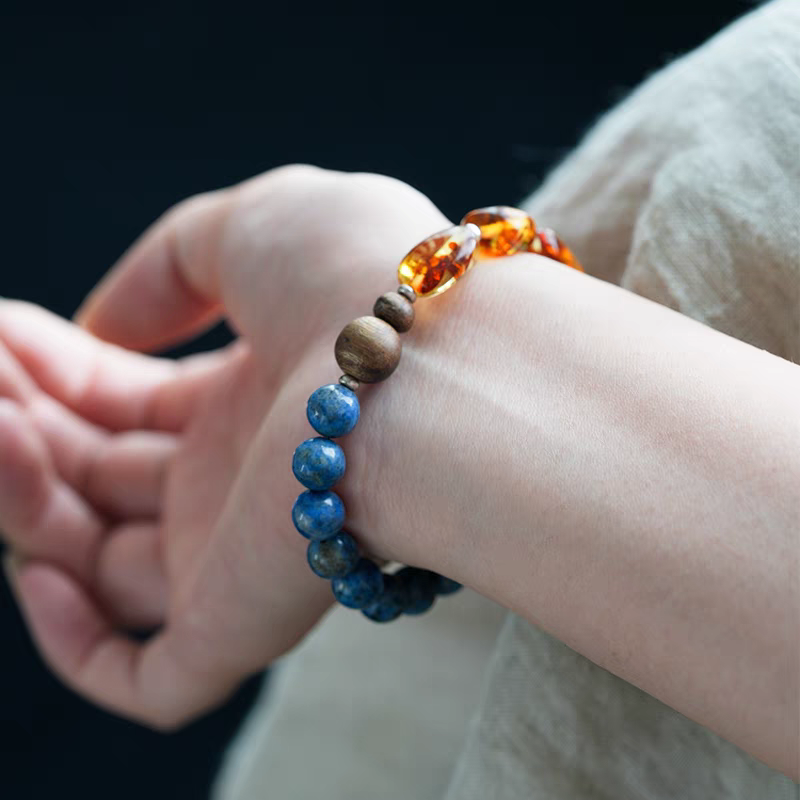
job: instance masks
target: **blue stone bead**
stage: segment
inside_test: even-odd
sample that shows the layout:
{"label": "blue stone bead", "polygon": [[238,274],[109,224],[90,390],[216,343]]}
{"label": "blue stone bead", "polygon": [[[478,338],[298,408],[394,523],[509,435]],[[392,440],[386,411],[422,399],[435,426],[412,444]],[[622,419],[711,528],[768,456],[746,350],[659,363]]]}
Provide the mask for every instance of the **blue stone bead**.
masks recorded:
{"label": "blue stone bead", "polygon": [[355,568],[359,560],[358,546],[352,536],[346,532],[342,531],[329,539],[311,541],[307,551],[307,560],[313,572],[321,578],[332,578],[345,576]]}
{"label": "blue stone bead", "polygon": [[345,508],[338,495],[330,491],[309,491],[302,492],[297,498],[292,509],[292,519],[297,530],[309,539],[324,539],[329,538],[338,532],[343,526],[345,519]]}
{"label": "blue stone bead", "polygon": [[439,576],[435,573],[427,570],[411,567],[406,567],[398,571],[397,577],[405,583],[408,599],[404,613],[411,615],[421,614],[430,609],[435,600],[439,583]]}
{"label": "blue stone bead", "polygon": [[339,481],[344,474],[346,466],[346,460],[342,448],[336,443],[327,438],[318,437],[308,439],[300,444],[295,451],[292,463],[292,469],[297,480],[309,489],[320,491],[329,489]]}
{"label": "blue stone bead", "polygon": [[384,581],[384,575],[373,561],[362,558],[351,572],[342,577],[336,578],[332,581],[333,594],[340,603],[350,608],[360,609],[370,605],[378,599],[383,591]]}
{"label": "blue stone bead", "polygon": [[323,436],[330,437],[339,437],[352,431],[359,419],[360,410],[358,398],[354,392],[341,384],[330,384],[321,387],[314,391],[308,400],[307,411],[308,420],[314,429]]}
{"label": "blue stone bead", "polygon": [[462,584],[443,576],[439,576],[437,591],[437,594],[442,595],[448,595],[456,593],[463,588]]}
{"label": "blue stone bead", "polygon": [[384,590],[376,601],[362,609],[362,613],[371,620],[377,622],[388,622],[394,620],[402,614],[408,604],[409,598],[406,583],[395,575],[388,574],[384,576]]}

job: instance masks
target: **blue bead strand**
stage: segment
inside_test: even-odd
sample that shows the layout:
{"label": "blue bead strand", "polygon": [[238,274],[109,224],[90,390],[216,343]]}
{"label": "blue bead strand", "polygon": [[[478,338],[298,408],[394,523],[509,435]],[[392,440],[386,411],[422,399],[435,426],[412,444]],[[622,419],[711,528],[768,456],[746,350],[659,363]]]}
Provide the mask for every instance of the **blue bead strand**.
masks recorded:
{"label": "blue bead strand", "polygon": [[307,418],[319,436],[307,439],[296,448],[292,462],[293,475],[307,489],[298,496],[292,509],[292,519],[297,530],[310,541],[307,551],[307,560],[312,571],[321,578],[331,579],[334,597],[343,605],[360,610],[368,619],[381,623],[394,620],[403,614],[414,615],[424,613],[433,605],[438,595],[452,594],[461,588],[460,584],[430,571],[407,566],[392,574],[384,574],[374,562],[360,555],[358,546],[352,535],[342,529],[345,522],[345,509],[341,498],[330,489],[344,476],[347,460],[342,449],[332,438],[345,435],[353,430],[359,419],[360,411],[359,401],[351,389],[341,384],[329,384],[316,389],[307,402]]}
{"label": "blue bead strand", "polygon": [[413,567],[404,567],[398,571],[397,578],[405,583],[407,595],[407,600],[404,613],[410,615],[418,615],[424,613],[432,607],[435,601],[439,584],[439,577],[436,573],[426,570]]}
{"label": "blue bead strand", "polygon": [[437,594],[443,596],[453,594],[459,591],[463,588],[462,584],[449,578],[440,575],[439,578],[437,590]]}
{"label": "blue bead strand", "polygon": [[315,574],[323,578],[333,578],[345,576],[355,568],[359,560],[358,546],[352,536],[345,531],[341,531],[331,538],[311,541],[307,551],[307,559],[310,567]]}
{"label": "blue bead strand", "polygon": [[408,604],[409,598],[407,587],[405,582],[394,574],[385,574],[384,579],[384,590],[377,600],[362,609],[362,613],[370,620],[383,623],[394,620],[404,612]]}
{"label": "blue bead strand", "polygon": [[309,490],[300,494],[297,498],[292,509],[292,517],[295,527],[301,534],[310,539],[327,539],[340,531],[345,521],[345,507],[337,494],[331,491],[313,491]]}
{"label": "blue bead strand", "polygon": [[345,472],[346,466],[346,459],[342,449],[338,444],[327,438],[317,437],[305,440],[297,447],[293,456],[292,467],[293,472],[298,481],[310,490],[320,491],[330,489],[341,479]]}
{"label": "blue bead strand", "polygon": [[345,435],[353,430],[360,416],[360,408],[358,398],[352,390],[340,384],[329,384],[319,388],[310,396],[307,406],[307,417],[309,422],[318,433],[326,437],[337,437]]}
{"label": "blue bead strand", "polygon": [[350,608],[359,609],[369,606],[378,600],[384,590],[384,575],[374,562],[362,557],[353,570],[343,577],[335,578],[332,582],[333,594],[340,603]]}

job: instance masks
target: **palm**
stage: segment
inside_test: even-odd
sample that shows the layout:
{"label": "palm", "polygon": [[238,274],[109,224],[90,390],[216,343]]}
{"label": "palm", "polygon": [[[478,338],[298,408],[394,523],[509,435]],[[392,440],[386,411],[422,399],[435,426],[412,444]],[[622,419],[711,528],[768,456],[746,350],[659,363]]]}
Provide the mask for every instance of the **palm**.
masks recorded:
{"label": "palm", "polygon": [[219,371],[202,390],[196,400],[196,408],[187,421],[174,457],[170,462],[165,480],[161,521],[165,567],[171,584],[179,582],[187,567],[206,545],[237,477],[248,448],[266,414],[269,398],[263,374],[249,353],[229,353],[218,367]]}
{"label": "palm", "polygon": [[[166,472],[158,525],[170,602],[174,604],[191,586],[196,574],[193,564],[202,560],[227,504],[236,505],[235,492],[250,495],[250,485],[259,484],[257,501],[251,511],[258,520],[249,532],[258,558],[270,559],[276,546],[291,545],[299,562],[303,560],[304,543],[292,528],[286,499],[299,489],[288,468],[291,453],[298,441],[310,433],[302,409],[309,389],[296,379],[283,383],[278,397],[268,368],[264,367],[246,344],[240,342],[233,348],[222,352],[213,370],[193,398],[192,407]],[[263,470],[254,466],[265,461]],[[279,406],[274,415],[270,413],[275,405]]]}

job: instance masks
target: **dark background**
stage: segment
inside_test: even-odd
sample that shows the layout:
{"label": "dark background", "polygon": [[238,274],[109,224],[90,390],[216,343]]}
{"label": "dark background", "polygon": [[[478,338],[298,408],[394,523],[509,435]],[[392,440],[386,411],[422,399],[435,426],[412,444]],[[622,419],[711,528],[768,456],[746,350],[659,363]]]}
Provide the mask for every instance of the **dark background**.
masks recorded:
{"label": "dark background", "polygon": [[[113,5],[113,13],[82,12],[71,4],[0,6],[0,82],[4,229],[0,278],[0,295],[28,299],[68,316],[130,241],[171,204],[193,193],[225,185],[286,162],[309,162],[340,169],[377,171],[399,177],[427,193],[453,219],[475,206],[517,202],[576,141],[600,114],[663,63],[694,47],[753,4],[742,0],[655,0],[599,3],[564,0],[549,4],[485,4],[440,15],[318,14],[309,6],[289,3],[278,7],[174,2],[158,7]],[[226,708],[172,736],[161,736],[96,711],[60,687],[41,666],[4,585],[0,585],[0,799],[83,798],[202,800],[228,741],[254,698],[258,682],[250,682]]]}

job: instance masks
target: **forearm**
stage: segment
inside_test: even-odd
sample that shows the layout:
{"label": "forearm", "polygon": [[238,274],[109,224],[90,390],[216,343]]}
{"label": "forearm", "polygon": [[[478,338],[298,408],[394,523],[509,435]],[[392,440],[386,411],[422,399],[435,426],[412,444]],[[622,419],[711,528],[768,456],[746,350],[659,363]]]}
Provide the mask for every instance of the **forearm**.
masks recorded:
{"label": "forearm", "polygon": [[797,539],[800,522],[800,368],[619,289],[527,256],[480,265],[446,296],[417,304],[418,318],[395,377],[377,389],[363,391],[363,424],[351,437],[349,474],[343,488],[352,527],[375,552],[438,570],[464,582],[528,618],[586,656],[782,770],[797,775],[798,621]]}

